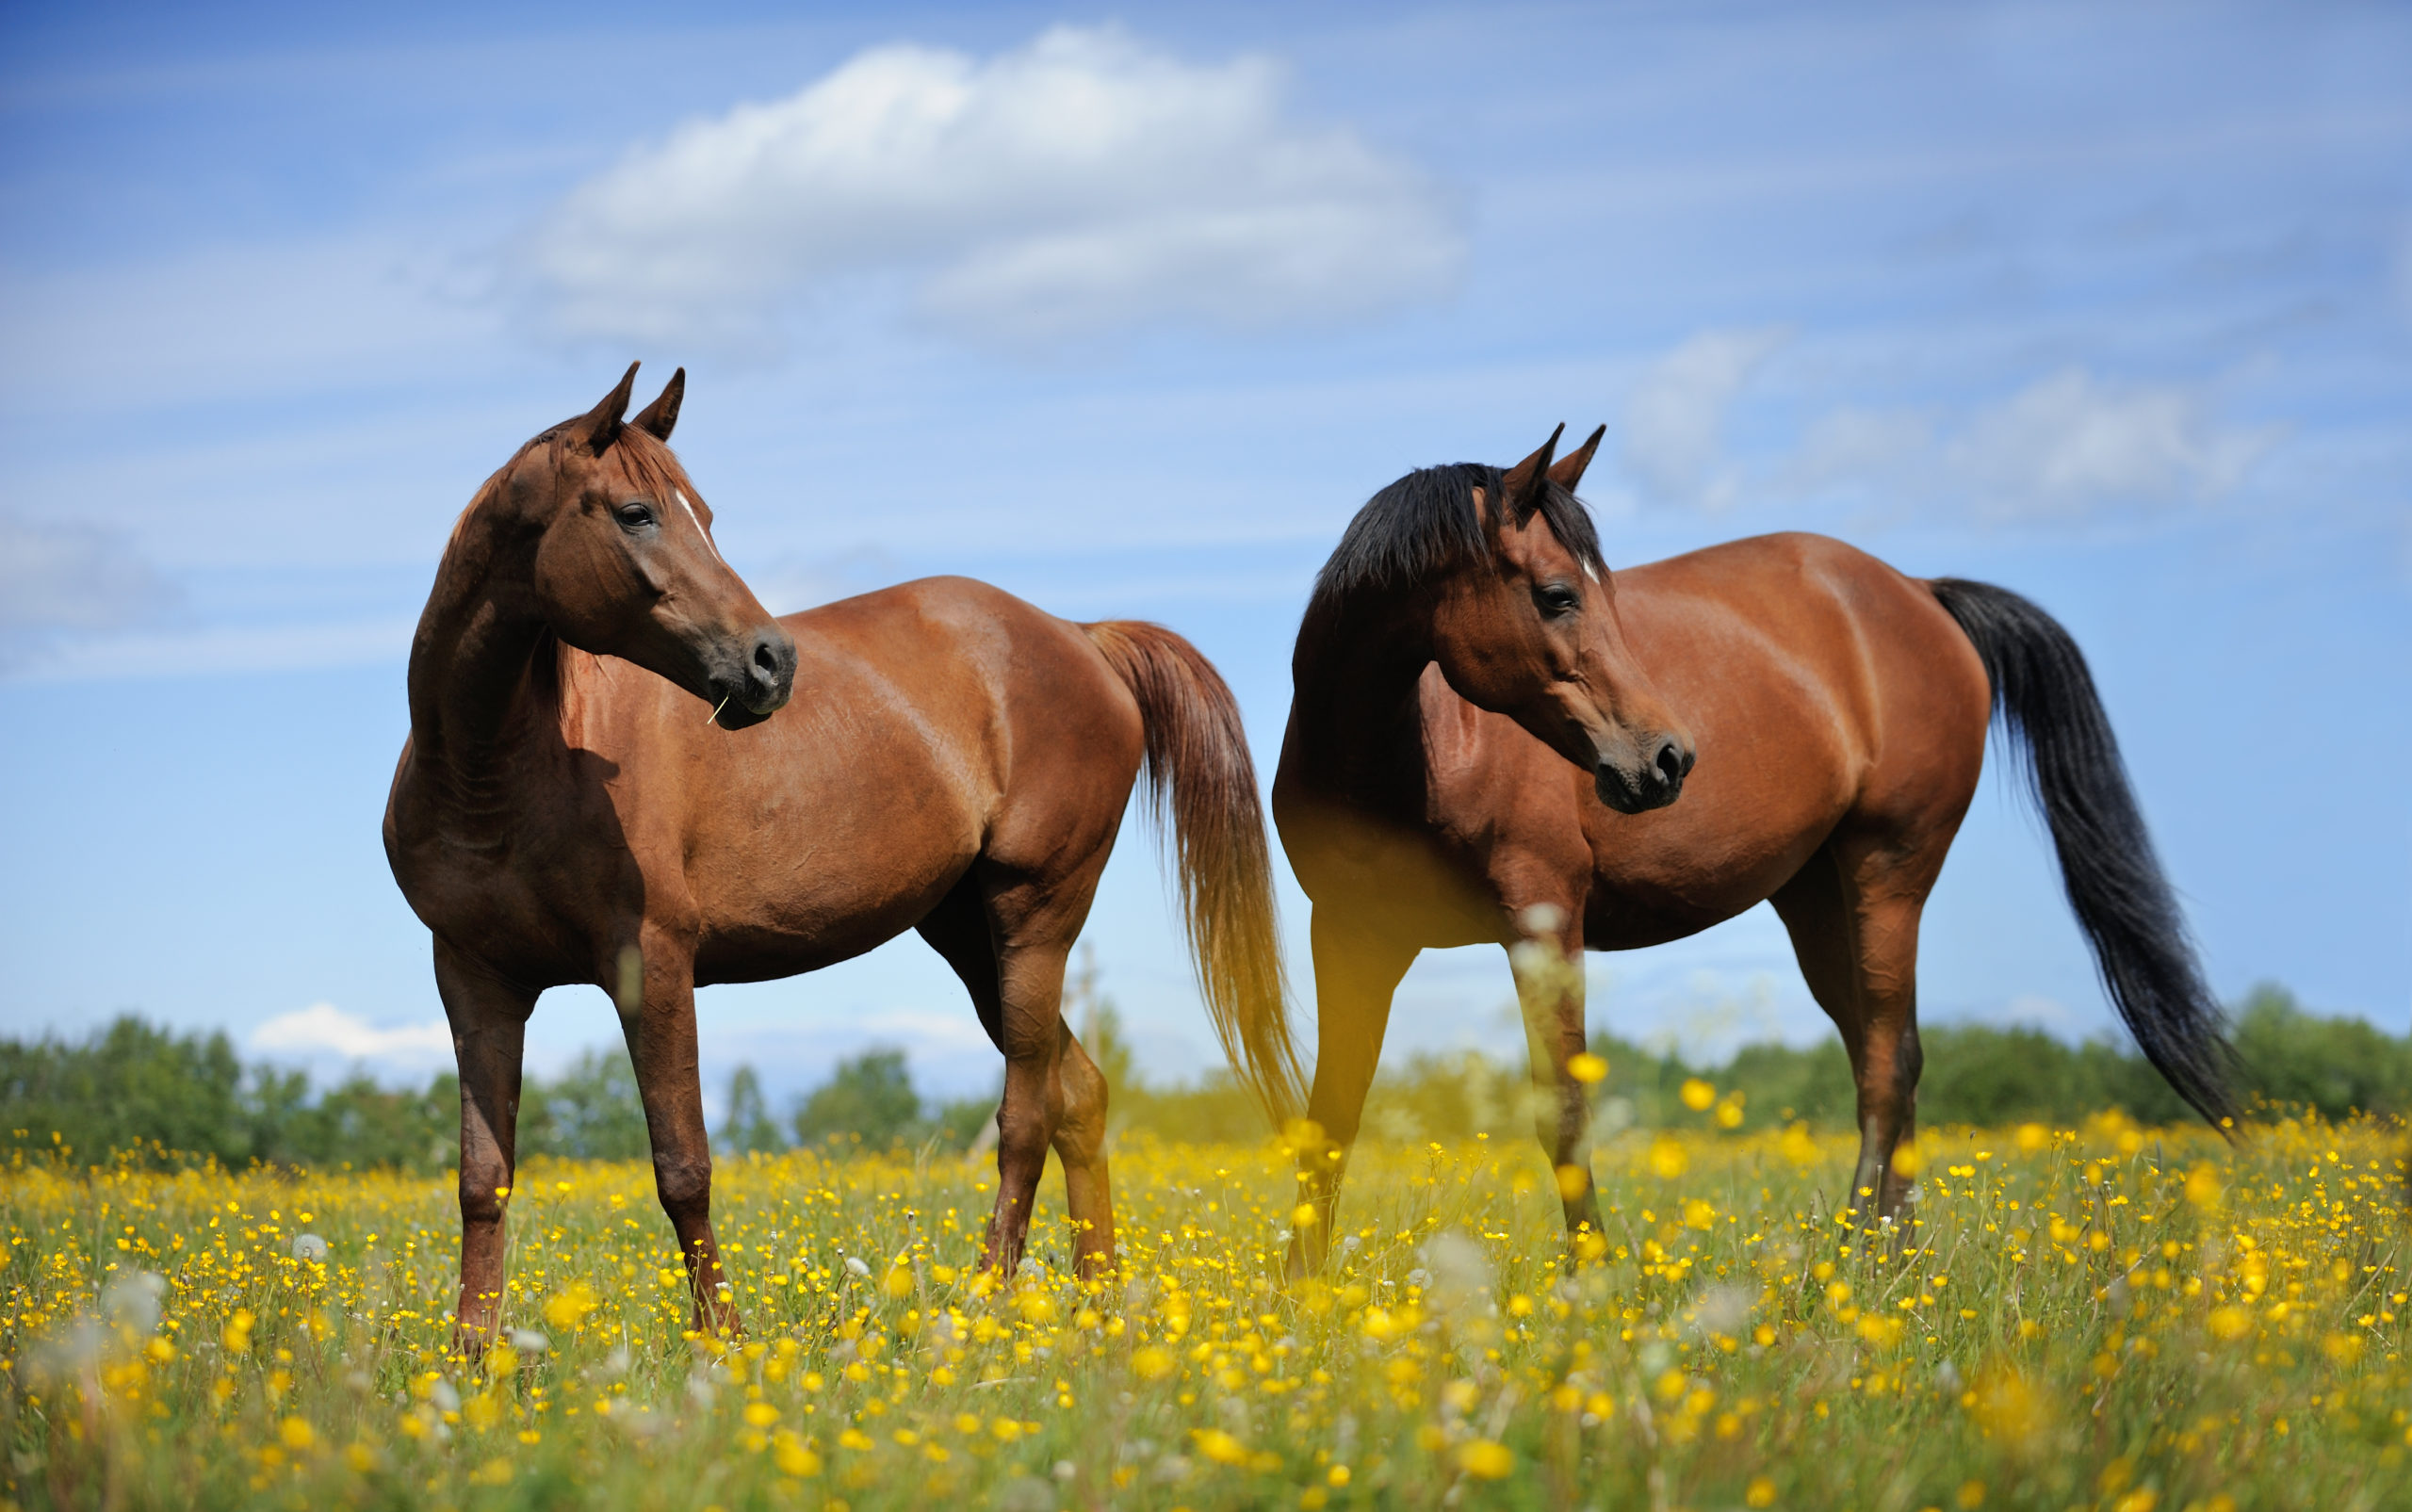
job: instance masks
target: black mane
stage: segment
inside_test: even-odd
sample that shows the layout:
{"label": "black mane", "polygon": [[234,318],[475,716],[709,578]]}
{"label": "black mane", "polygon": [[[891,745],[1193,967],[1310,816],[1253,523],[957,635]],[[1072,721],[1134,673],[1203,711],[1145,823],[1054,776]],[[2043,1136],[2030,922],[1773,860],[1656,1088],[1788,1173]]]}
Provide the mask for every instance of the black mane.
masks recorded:
{"label": "black mane", "polygon": [[[1487,464],[1464,463],[1416,469],[1378,492],[1358,512],[1318,576],[1312,601],[1326,603],[1366,590],[1399,589],[1416,584],[1463,561],[1483,557],[1491,547],[1474,496],[1477,489],[1494,505],[1504,496],[1504,469]],[[1591,516],[1570,491],[1550,480],[1538,509],[1562,545],[1593,570],[1605,570]]]}

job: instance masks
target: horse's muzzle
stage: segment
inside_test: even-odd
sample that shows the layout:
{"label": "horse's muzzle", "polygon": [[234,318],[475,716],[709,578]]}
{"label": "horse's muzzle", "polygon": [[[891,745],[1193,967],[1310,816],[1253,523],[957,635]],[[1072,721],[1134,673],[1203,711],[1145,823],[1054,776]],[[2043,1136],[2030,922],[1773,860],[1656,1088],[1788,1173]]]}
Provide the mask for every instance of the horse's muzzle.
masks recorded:
{"label": "horse's muzzle", "polygon": [[743,658],[739,668],[713,679],[712,694],[719,711],[715,721],[725,729],[741,729],[764,720],[783,707],[791,695],[798,657],[791,638],[775,624],[766,626],[742,642]]}
{"label": "horse's muzzle", "polygon": [[1657,742],[1648,764],[1631,772],[1611,759],[1602,758],[1594,768],[1595,790],[1602,803],[1619,813],[1637,814],[1667,806],[1676,801],[1696,760],[1696,750],[1688,741],[1663,736]]}

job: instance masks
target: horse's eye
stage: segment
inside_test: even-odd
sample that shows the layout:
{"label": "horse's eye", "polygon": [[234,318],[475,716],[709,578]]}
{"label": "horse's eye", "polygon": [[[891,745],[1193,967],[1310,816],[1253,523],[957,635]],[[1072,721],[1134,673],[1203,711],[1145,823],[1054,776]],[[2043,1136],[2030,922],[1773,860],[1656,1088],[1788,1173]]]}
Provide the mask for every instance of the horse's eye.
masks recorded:
{"label": "horse's eye", "polygon": [[1549,584],[1535,591],[1535,600],[1545,614],[1555,617],[1573,612],[1580,607],[1581,599],[1578,592],[1567,584]]}
{"label": "horse's eye", "polygon": [[618,522],[624,529],[631,531],[643,529],[655,524],[657,519],[651,507],[641,501],[629,501],[619,506],[614,512]]}

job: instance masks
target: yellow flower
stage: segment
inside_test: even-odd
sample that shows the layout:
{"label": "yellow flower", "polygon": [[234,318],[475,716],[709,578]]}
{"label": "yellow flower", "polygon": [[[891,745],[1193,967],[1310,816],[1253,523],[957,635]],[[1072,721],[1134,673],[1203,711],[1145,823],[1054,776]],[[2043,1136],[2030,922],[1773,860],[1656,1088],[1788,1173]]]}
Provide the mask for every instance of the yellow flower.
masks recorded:
{"label": "yellow flower", "polygon": [[1752,1477],[1746,1488],[1744,1499],[1746,1505],[1752,1508],[1764,1508],[1772,1504],[1776,1495],[1776,1489],[1772,1481],[1765,1475]]}
{"label": "yellow flower", "polygon": [[2246,1309],[2234,1306],[2224,1306],[2211,1309],[2208,1319],[2209,1330],[2215,1338],[2225,1341],[2233,1341],[2243,1337],[2252,1330],[2251,1314]]}
{"label": "yellow flower", "polygon": [[1192,1437],[1200,1454],[1217,1463],[1234,1466],[1247,1464],[1249,1456],[1244,1445],[1232,1435],[1222,1429],[1192,1429]]}
{"label": "yellow flower", "polygon": [[1132,1358],[1132,1372],[1145,1381],[1160,1380],[1172,1374],[1176,1367],[1175,1358],[1168,1350],[1157,1345],[1147,1345],[1133,1352]]}
{"label": "yellow flower", "polygon": [[310,1448],[315,1440],[315,1433],[309,1423],[298,1417],[287,1417],[279,1424],[279,1439],[286,1449],[298,1452]]}
{"label": "yellow flower", "polygon": [[1678,1094],[1686,1107],[1695,1112],[1705,1112],[1717,1099],[1716,1090],[1712,1084],[1699,1078],[1686,1080]]}
{"label": "yellow flower", "polygon": [[1595,1084],[1604,1080],[1608,1073],[1609,1065],[1605,1059],[1585,1051],[1570,1059],[1566,1068],[1569,1075],[1577,1081],[1587,1085]]}
{"label": "yellow flower", "polygon": [[1477,1439],[1468,1442],[1459,1449],[1458,1457],[1460,1468],[1467,1473],[1480,1479],[1492,1480],[1504,1479],[1512,1472],[1515,1465],[1515,1456],[1512,1451],[1491,1439]]}
{"label": "yellow flower", "polygon": [[742,1413],[743,1420],[750,1425],[759,1428],[765,1428],[777,1422],[779,1415],[778,1409],[768,1402],[755,1401],[747,1405]]}
{"label": "yellow flower", "polygon": [[2216,1168],[2208,1163],[2197,1163],[2191,1170],[2186,1179],[2184,1190],[2186,1200],[2195,1208],[2206,1212],[2217,1212],[2223,1204],[2225,1193],[2224,1184]]}
{"label": "yellow flower", "polygon": [[1689,1157],[1682,1143],[1662,1134],[1653,1142],[1649,1151],[1649,1159],[1652,1169],[1661,1179],[1673,1180],[1683,1176],[1688,1168]]}
{"label": "yellow flower", "polygon": [[547,1300],[542,1310],[546,1321],[559,1333],[573,1333],[581,1322],[600,1305],[593,1287],[585,1280],[577,1280]]}
{"label": "yellow flower", "polygon": [[782,1436],[774,1442],[773,1456],[776,1468],[783,1474],[801,1479],[818,1475],[823,1467],[821,1458],[811,1448],[790,1437]]}
{"label": "yellow flower", "polygon": [[2046,1404],[2033,1385],[2014,1368],[2002,1364],[1990,1367],[1980,1374],[1972,1394],[1972,1411],[1986,1433],[2015,1452],[2026,1452],[2041,1448],[2047,1425]]}

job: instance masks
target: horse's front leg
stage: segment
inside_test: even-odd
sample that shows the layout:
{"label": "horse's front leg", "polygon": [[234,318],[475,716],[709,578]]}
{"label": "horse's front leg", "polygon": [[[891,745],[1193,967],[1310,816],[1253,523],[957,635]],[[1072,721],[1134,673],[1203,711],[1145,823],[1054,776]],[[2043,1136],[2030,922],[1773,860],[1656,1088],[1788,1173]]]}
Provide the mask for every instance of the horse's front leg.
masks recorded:
{"label": "horse's front leg", "polygon": [[1307,1114],[1312,1126],[1297,1149],[1299,1214],[1295,1224],[1284,1272],[1291,1282],[1319,1276],[1326,1266],[1336,1223],[1337,1201],[1349,1152],[1360,1131],[1362,1111],[1377,1065],[1396,988],[1419,952],[1414,944],[1366,927],[1374,907],[1354,901],[1315,903],[1311,935],[1317,999],[1318,1051]]}
{"label": "horse's front leg", "polygon": [[672,1223],[694,1297],[693,1325],[700,1333],[742,1332],[710,1224],[711,1162],[703,1110],[694,1013],[693,950],[649,928],[639,945],[623,948],[617,962],[615,999],[645,1114],[659,1198]]}
{"label": "horse's front leg", "polygon": [[455,1047],[461,1102],[459,1203],[463,1221],[460,1287],[455,1314],[454,1348],[469,1355],[481,1354],[498,1327],[504,1285],[505,1211],[515,1167],[515,1123],[520,1093],[525,1024],[534,1005],[535,994],[512,985],[479,964],[454,952],[439,938],[434,946],[435,975]]}
{"label": "horse's front leg", "polygon": [[1604,1227],[1591,1175],[1589,1088],[1576,1073],[1577,1058],[1587,1054],[1582,923],[1579,905],[1547,902],[1524,908],[1518,920],[1527,936],[1509,951],[1528,1043],[1536,1135],[1553,1168],[1570,1239],[1579,1244],[1585,1232],[1599,1237]]}

